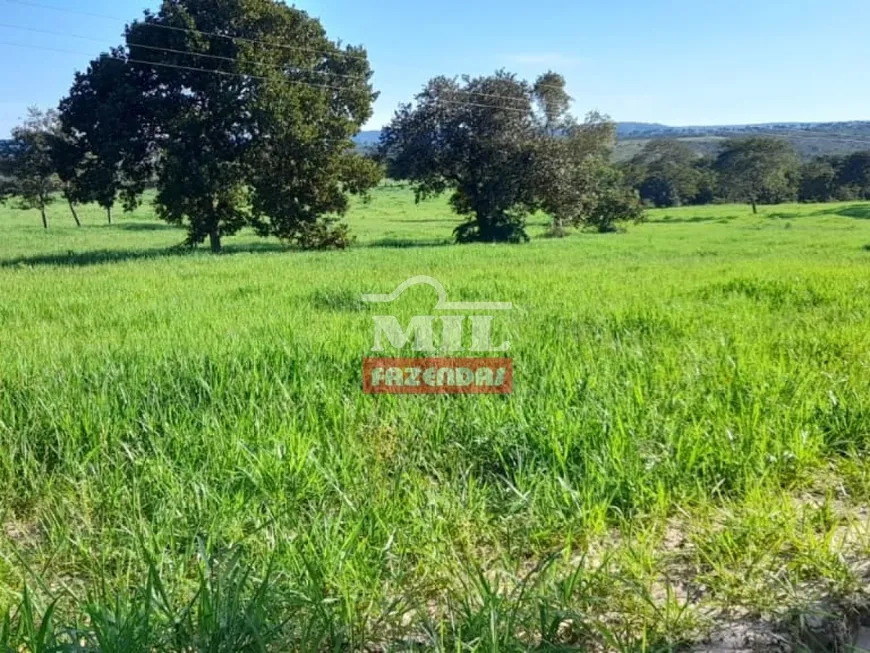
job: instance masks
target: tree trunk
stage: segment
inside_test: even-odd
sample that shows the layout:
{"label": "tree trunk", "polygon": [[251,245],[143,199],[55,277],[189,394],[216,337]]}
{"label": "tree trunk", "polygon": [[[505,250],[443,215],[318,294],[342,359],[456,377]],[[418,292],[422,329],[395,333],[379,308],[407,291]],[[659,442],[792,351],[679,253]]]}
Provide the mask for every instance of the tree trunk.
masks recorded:
{"label": "tree trunk", "polygon": [[756,200],[752,198],[751,203],[751,204],[754,216],[755,215],[758,213]]}
{"label": "tree trunk", "polygon": [[81,227],[81,223],[77,214],[74,204],[70,198],[67,198],[68,204],[71,212],[75,221],[77,227]]}
{"label": "tree trunk", "polygon": [[221,253],[221,238],[219,232],[216,230],[214,230],[209,233],[209,235],[211,250],[214,253]]}
{"label": "tree trunk", "polygon": [[42,222],[44,229],[48,230],[48,223],[44,203],[40,203],[40,210]]}
{"label": "tree trunk", "polygon": [[112,207],[110,206],[106,208],[107,213],[108,223],[110,226],[112,223]]}

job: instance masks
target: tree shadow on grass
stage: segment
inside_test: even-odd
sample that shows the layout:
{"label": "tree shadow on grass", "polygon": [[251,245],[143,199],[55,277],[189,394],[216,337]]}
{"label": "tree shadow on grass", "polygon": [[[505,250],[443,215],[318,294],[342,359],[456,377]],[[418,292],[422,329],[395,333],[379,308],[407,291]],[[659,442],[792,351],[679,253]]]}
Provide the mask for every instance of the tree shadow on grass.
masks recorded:
{"label": "tree shadow on grass", "polygon": [[682,224],[705,223],[729,221],[737,219],[738,216],[728,215],[730,216],[719,216],[709,217],[697,216],[689,218],[676,218],[667,216],[654,220],[649,220],[649,224]]}
{"label": "tree shadow on grass", "polygon": [[172,225],[150,222],[129,222],[127,223],[113,223],[112,225],[106,224],[105,227],[120,229],[126,231],[141,231],[145,232],[150,231],[159,231],[180,230],[181,228]]}
{"label": "tree shadow on grass", "polygon": [[[224,245],[223,249],[220,255],[249,254],[260,253],[281,253],[296,252],[303,251],[296,247],[279,242],[250,242],[237,244],[231,243]],[[201,253],[208,253],[208,248],[200,248],[194,251]]]}
{"label": "tree shadow on grass", "polygon": [[402,249],[419,248],[426,248],[448,246],[454,244],[451,240],[445,239],[407,239],[385,238],[363,244],[365,246],[371,248]]}
{"label": "tree shadow on grass", "polygon": [[834,215],[854,218],[859,219],[870,219],[870,203],[857,203],[844,207],[827,209],[812,213],[813,216],[817,216]]}
{"label": "tree shadow on grass", "polygon": [[444,224],[457,225],[457,219],[441,218],[398,218],[390,220],[390,222],[397,223],[422,224]]}
{"label": "tree shadow on grass", "polygon": [[[141,260],[180,257],[213,256],[206,248],[191,248],[176,246],[177,247],[131,250],[98,250],[82,252],[70,251],[0,260],[0,268],[51,266],[85,267]],[[248,243],[225,246],[220,256],[243,254],[286,252],[291,251],[287,246],[277,243]]]}

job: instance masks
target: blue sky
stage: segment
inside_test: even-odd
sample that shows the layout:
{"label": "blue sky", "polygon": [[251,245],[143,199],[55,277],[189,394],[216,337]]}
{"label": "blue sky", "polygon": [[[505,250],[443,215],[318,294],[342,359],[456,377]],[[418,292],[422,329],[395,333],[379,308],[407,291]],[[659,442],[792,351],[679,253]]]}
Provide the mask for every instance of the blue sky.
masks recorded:
{"label": "blue sky", "polygon": [[[322,19],[331,38],[367,46],[375,73],[374,84],[381,93],[369,129],[387,123],[397,104],[411,98],[428,78],[439,74],[488,73],[503,66],[530,79],[550,68],[566,76],[578,114],[597,107],[620,121],[659,122],[674,125],[723,124],[781,121],[826,121],[870,119],[870,67],[866,31],[870,21],[869,0],[465,0],[440,0],[436,3],[410,0],[298,0],[297,6]],[[5,137],[29,105],[54,106],[69,88],[74,70],[84,68],[91,57],[119,41],[124,21],[53,12],[0,0],[0,138]],[[73,10],[131,19],[156,0],[24,0]],[[19,31],[9,25],[82,35],[92,40]],[[7,43],[72,51],[80,54],[14,47]]]}

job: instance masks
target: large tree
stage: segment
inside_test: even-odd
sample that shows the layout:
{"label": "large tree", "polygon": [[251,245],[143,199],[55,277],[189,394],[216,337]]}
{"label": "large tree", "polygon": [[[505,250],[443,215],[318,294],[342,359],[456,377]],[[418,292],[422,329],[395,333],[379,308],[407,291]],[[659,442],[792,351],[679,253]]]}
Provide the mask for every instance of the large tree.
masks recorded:
{"label": "large tree", "polygon": [[610,231],[618,220],[638,218],[639,210],[635,194],[623,182],[621,174],[609,164],[615,140],[615,124],[608,118],[594,111],[581,123],[570,114],[571,101],[562,76],[551,71],[540,76],[532,87],[506,71],[499,71],[490,77],[433,78],[416,98],[416,104],[403,105],[382,135],[381,153],[393,175],[414,182],[418,200],[450,190],[453,209],[468,219],[454,231],[457,241],[516,242],[526,240],[525,217],[530,211],[541,210],[552,216],[552,233],[562,235],[566,225],[581,226],[594,224],[599,231]]}
{"label": "large tree", "polygon": [[[115,183],[131,183],[137,191],[145,177],[155,174],[157,214],[168,222],[186,226],[191,245],[208,239],[213,251],[220,251],[223,238],[251,225],[262,235],[273,235],[311,245],[335,243],[345,231],[332,225],[325,216],[343,214],[348,208],[347,193],[363,193],[377,181],[377,168],[355,153],[351,139],[370,116],[375,94],[370,85],[371,71],[363,48],[341,47],[329,39],[319,21],[277,0],[165,0],[158,11],[128,25],[125,45],[93,62],[87,73],[79,76],[63,108],[68,124],[84,137],[103,169],[104,178]],[[107,187],[106,202],[114,195]],[[108,136],[99,132],[108,124]],[[99,104],[101,111],[88,111]]]}
{"label": "large tree", "polygon": [[416,97],[416,104],[403,105],[382,133],[381,148],[393,174],[414,183],[417,200],[452,190],[451,204],[455,212],[468,219],[454,231],[457,241],[518,242],[528,239],[525,230],[525,217],[536,202],[531,181],[536,123],[533,108],[533,93],[529,85],[503,70],[491,76],[454,78],[440,77],[432,79]]}
{"label": "large tree", "polygon": [[750,137],[726,140],[717,159],[716,167],[724,193],[729,199],[750,203],[755,214],[758,203],[764,200],[777,201],[795,196],[800,163],[794,147],[786,140],[769,137]]}

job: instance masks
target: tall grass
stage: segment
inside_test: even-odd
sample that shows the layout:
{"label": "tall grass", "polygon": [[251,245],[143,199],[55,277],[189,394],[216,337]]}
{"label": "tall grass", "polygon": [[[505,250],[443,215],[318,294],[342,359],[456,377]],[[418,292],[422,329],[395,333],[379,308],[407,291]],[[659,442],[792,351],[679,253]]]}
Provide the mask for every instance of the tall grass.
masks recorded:
{"label": "tall grass", "polygon": [[[28,213],[0,212],[0,580],[0,605],[10,606],[0,633],[0,647],[33,650],[274,650],[365,649],[513,650],[596,645],[619,650],[665,650],[702,635],[724,606],[769,618],[825,597],[842,603],[859,597],[868,543],[862,512],[870,484],[865,454],[870,443],[870,222],[860,219],[862,206],[779,207],[757,217],[734,205],[653,213],[651,222],[621,235],[539,239],[524,247],[443,246],[455,223],[443,203],[416,205],[403,189],[386,188],[350,216],[361,242],[346,253],[298,253],[242,235],[224,257],[172,251],[183,235],[154,222],[146,208],[110,227],[85,210],[82,230],[55,222],[46,234]],[[516,310],[497,318],[498,333],[512,341],[516,389],[511,397],[372,397],[361,394],[361,360],[372,347],[372,308],[358,301],[363,293],[386,292],[418,273],[439,278],[454,300],[512,301]],[[416,287],[393,307],[402,318],[432,312],[432,293]]]}

